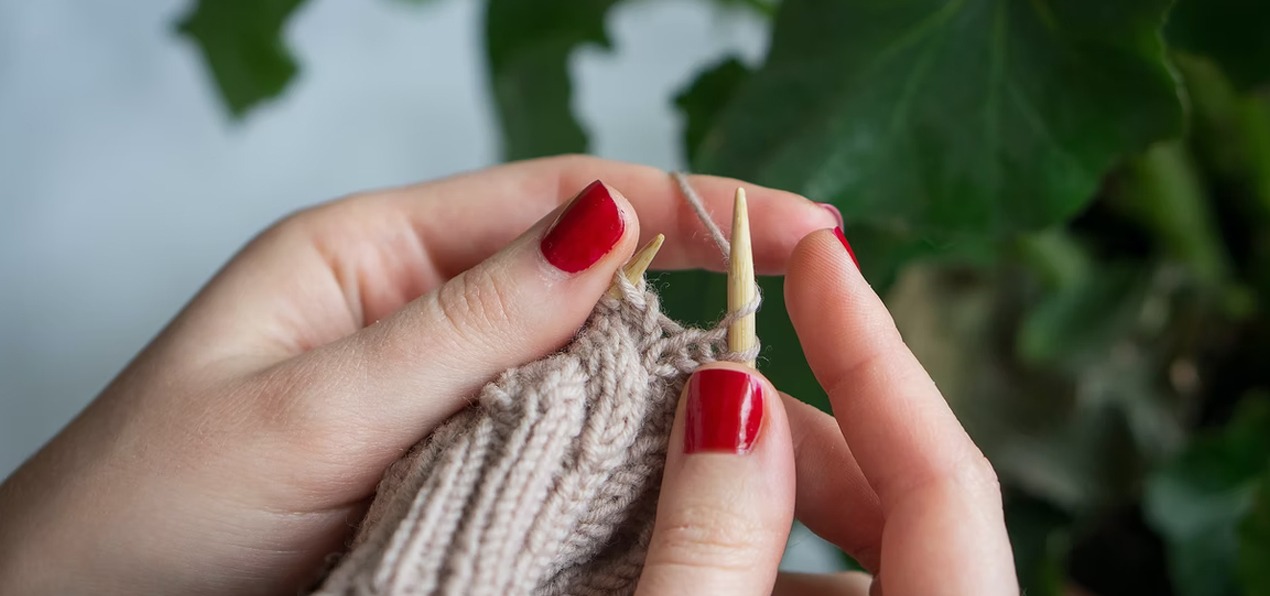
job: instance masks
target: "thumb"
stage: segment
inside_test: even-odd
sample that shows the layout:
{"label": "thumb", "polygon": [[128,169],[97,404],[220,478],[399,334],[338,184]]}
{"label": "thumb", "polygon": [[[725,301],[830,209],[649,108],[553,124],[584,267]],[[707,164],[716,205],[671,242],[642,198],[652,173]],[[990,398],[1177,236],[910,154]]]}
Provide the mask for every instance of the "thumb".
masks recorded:
{"label": "thumb", "polygon": [[637,593],[644,596],[685,593],[755,595],[771,594],[793,517],[794,501],[794,462],[790,433],[782,403],[770,383],[755,371],[737,364],[719,363],[697,370],[686,384],[671,436],[653,533]]}
{"label": "thumb", "polygon": [[394,457],[466,404],[468,398],[501,371],[546,356],[564,345],[578,330],[612,282],[616,270],[630,257],[639,232],[633,208],[617,191],[597,180],[495,255],[408,304],[399,312],[346,338],[302,355],[287,365],[302,378],[292,399],[302,402],[287,409],[302,412],[307,422],[323,429],[337,428],[348,439],[383,449]]}

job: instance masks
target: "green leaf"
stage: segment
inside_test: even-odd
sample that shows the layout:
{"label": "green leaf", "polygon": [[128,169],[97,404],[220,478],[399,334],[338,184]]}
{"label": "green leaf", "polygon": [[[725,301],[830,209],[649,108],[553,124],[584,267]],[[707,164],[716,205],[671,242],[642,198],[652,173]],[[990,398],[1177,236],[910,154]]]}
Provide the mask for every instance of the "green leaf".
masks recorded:
{"label": "green leaf", "polygon": [[1212,210],[1212,203],[1186,145],[1179,142],[1158,143],[1142,154],[1127,161],[1121,177],[1112,194],[1114,205],[1138,221],[1149,230],[1168,255],[1186,264],[1199,279],[1214,286],[1227,282],[1232,270]]}
{"label": "green leaf", "polygon": [[1165,36],[1172,47],[1207,56],[1218,62],[1229,77],[1241,88],[1248,88],[1270,82],[1270,36],[1266,36],[1266,24],[1270,22],[1270,5],[1262,0],[1179,0],[1169,17]]}
{"label": "green leaf", "polygon": [[1245,596],[1270,596],[1270,464],[1262,473],[1252,508],[1241,522],[1239,528],[1239,575]]}
{"label": "green leaf", "polygon": [[1175,588],[1181,596],[1222,596],[1237,593],[1236,574],[1239,545],[1238,525],[1251,508],[1259,477],[1270,461],[1270,400],[1263,396],[1253,396],[1243,402],[1230,423],[1220,434],[1199,437],[1176,459],[1156,472],[1147,483],[1144,505],[1147,517],[1165,539],[1169,550],[1170,570]]}
{"label": "green leaf", "polygon": [[[669,317],[683,324],[700,327],[707,327],[715,324],[726,312],[726,278],[723,274],[700,270],[684,270],[682,271],[660,272],[650,279],[650,284],[658,290],[662,301],[663,312]],[[762,310],[768,309],[765,303]],[[761,321],[763,315],[756,318]]]}
{"label": "green leaf", "polygon": [[701,144],[696,170],[740,177],[837,203],[849,222],[875,224],[888,228],[916,227],[950,233],[1001,233],[1044,226],[1075,213],[1091,197],[1105,171],[1123,155],[1143,148],[1151,141],[1180,134],[1183,119],[1177,86],[1166,63],[1159,32],[1169,0],[1090,0],[1011,2],[1003,0],[917,0],[869,1],[785,0],[777,13],[768,60],[744,85]]}
{"label": "green leaf", "polygon": [[[1226,225],[1220,230],[1222,243],[1240,281],[1255,289],[1260,296],[1264,309],[1270,305],[1270,102],[1256,94],[1240,94],[1212,60],[1180,54],[1173,61],[1183,75],[1190,100],[1192,120],[1189,142],[1196,160],[1202,167],[1205,181],[1215,190],[1207,193],[1213,202],[1205,208],[1215,214],[1227,213],[1220,219],[1238,221],[1252,242],[1244,241]],[[1176,189],[1168,187],[1162,197],[1169,200]]]}
{"label": "green leaf", "polygon": [[586,133],[571,111],[572,86],[568,70],[568,57],[579,46],[590,43],[609,49],[610,43],[604,29],[604,15],[620,0],[581,0],[569,2],[545,2],[538,0],[490,0],[486,12],[485,35],[489,74],[497,113],[502,129],[503,157],[512,160],[588,150]]}
{"label": "green leaf", "polygon": [[191,38],[199,47],[220,91],[224,103],[234,117],[239,118],[264,101],[279,96],[299,69],[281,37],[284,26],[304,0],[199,0],[193,10],[178,21],[177,28],[179,34]]}
{"label": "green leaf", "polygon": [[695,152],[706,132],[714,123],[714,118],[726,104],[739,86],[750,75],[750,69],[734,57],[729,57],[699,73],[691,85],[679,92],[675,98],[675,103],[684,115],[685,124],[683,144],[688,163],[692,163]]}
{"label": "green leaf", "polygon": [[1270,220],[1270,105],[1265,98],[1256,94],[1241,94],[1215,63],[1208,59],[1178,53],[1174,58],[1174,63],[1183,76],[1191,108],[1191,129],[1190,140],[1195,147],[1196,158],[1224,182],[1247,189],[1239,194],[1237,208],[1241,216],[1261,220]]}
{"label": "green leaf", "polygon": [[779,5],[779,0],[715,0],[716,3],[726,8],[744,8],[766,17],[771,17],[775,13]]}
{"label": "green leaf", "polygon": [[1075,360],[1073,370],[1090,373],[1104,360],[1112,345],[1130,338],[1146,297],[1152,271],[1135,260],[1109,261],[1097,258],[1073,236],[1059,229],[1023,237],[1017,244],[1017,253],[1038,275],[1046,289],[1024,315],[1017,329],[1016,351],[1021,361],[1030,365],[1055,367],[1065,360]]}
{"label": "green leaf", "polygon": [[861,272],[880,296],[885,296],[906,266],[912,265],[924,257],[940,252],[939,248],[923,241],[908,231],[885,230],[878,226],[848,222],[844,225],[844,234],[848,239],[860,264]]}
{"label": "green leaf", "polygon": [[1127,335],[1141,304],[1149,272],[1128,264],[1103,266],[1083,277],[1076,284],[1058,289],[1046,297],[1029,312],[1018,329],[1018,352],[1023,362],[1034,365],[1056,363],[1066,356],[1090,354],[1100,358],[1103,352],[1090,349],[1104,346]]}
{"label": "green leaf", "polygon": [[[887,303],[906,342],[935,381],[968,432],[993,463],[1004,484],[1024,490],[1079,517],[1138,496],[1146,463],[1172,451],[1180,436],[1167,393],[1159,384],[1160,362],[1170,362],[1158,332],[1135,328],[1131,335],[1122,329],[1136,318],[1145,297],[1136,291],[1105,306],[1107,320],[1096,323],[1109,331],[1078,338],[1079,351],[1042,367],[1017,361],[1015,339],[1037,296],[1038,283],[1030,272],[1006,264],[985,270],[924,264],[908,269],[887,297]],[[1047,276],[1079,288],[1093,271],[1066,273],[1069,266],[1061,263]],[[1134,312],[1128,321],[1116,318],[1116,314]]]}

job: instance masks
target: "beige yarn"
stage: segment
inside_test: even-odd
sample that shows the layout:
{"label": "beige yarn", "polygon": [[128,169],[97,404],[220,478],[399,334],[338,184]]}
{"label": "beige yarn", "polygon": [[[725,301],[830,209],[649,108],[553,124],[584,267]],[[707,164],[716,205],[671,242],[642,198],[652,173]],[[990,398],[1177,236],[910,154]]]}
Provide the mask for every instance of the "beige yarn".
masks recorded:
{"label": "beige yarn", "polygon": [[680,390],[689,373],[703,363],[721,359],[744,361],[757,354],[725,354],[727,321],[757,309],[757,302],[710,330],[685,328],[662,315],[656,295],[618,275],[621,298],[604,298],[571,344],[563,352],[506,372],[482,390],[475,403],[442,426],[387,471],[377,495],[354,540],[352,551],[338,564],[318,593],[326,595],[431,595],[626,594],[632,592],[641,570],[652,527],[667,443]]}

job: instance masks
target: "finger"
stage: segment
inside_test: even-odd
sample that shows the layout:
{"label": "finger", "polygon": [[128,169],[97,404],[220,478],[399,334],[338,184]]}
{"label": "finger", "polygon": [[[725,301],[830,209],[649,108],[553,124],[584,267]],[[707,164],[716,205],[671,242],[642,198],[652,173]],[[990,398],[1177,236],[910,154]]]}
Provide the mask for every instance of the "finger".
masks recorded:
{"label": "finger", "polygon": [[812,532],[842,549],[868,570],[875,572],[879,569],[883,519],[878,498],[857,464],[834,418],[812,406],[782,393],[782,399],[789,422],[794,448],[797,485],[795,516]]}
{"label": "finger", "polygon": [[[706,268],[720,271],[726,263],[669,173],[656,168],[583,156],[564,156],[520,162],[395,191],[388,200],[414,222],[431,258],[455,273],[481,261],[544,212],[555,207],[561,198],[593,179],[602,179],[625,193],[636,210],[645,234],[641,242],[660,232],[666,234],[666,243],[653,265],[660,269]],[[718,226],[727,231],[736,187],[746,187],[751,220],[765,222],[751,231],[757,271],[762,274],[783,274],[790,251],[804,235],[818,228],[835,225],[836,217],[818,204],[794,194],[721,177],[696,175],[687,177]],[[500,218],[474,218],[464,216],[472,211],[501,213]],[[481,198],[467,201],[445,200],[457,196]]]}
{"label": "finger", "polygon": [[654,528],[637,593],[645,595],[694,593],[701,594],[770,594],[792,521],[794,493],[793,457],[787,421],[781,403],[771,385],[756,372],[740,365],[719,363],[697,370],[685,386],[671,435]]}
{"label": "finger", "polygon": [[[193,302],[172,326],[186,337],[198,337],[196,369],[232,360],[242,370],[258,369],[338,339],[391,315],[410,301],[491,256],[593,179],[604,179],[631,199],[645,239],[661,232],[668,237],[653,266],[659,268],[721,268],[723,259],[668,174],[655,168],[582,156],[568,156],[515,163],[415,186],[363,194],[306,210],[281,222],[250,243]],[[765,222],[751,231],[758,271],[781,274],[796,242],[809,232],[837,220],[829,211],[797,195],[718,177],[692,176],[691,181],[717,222],[728,222],[735,187],[747,186],[751,220]]]}
{"label": "finger", "polygon": [[300,419],[288,422],[291,428],[341,429],[341,441],[381,450],[385,464],[463,406],[476,391],[501,371],[545,356],[563,346],[574,335],[611,284],[618,267],[631,256],[639,225],[623,195],[598,181],[587,186],[562,211],[544,219],[497,254],[452,279],[390,317],[341,340],[299,356],[268,372],[272,384],[294,387],[286,398],[286,411]]}
{"label": "finger", "polygon": [[781,572],[778,576],[771,596],[868,596],[873,579],[869,574],[861,572],[848,572],[829,574],[814,574]]}
{"label": "finger", "polygon": [[827,390],[836,419],[856,461],[876,493],[886,521],[882,539],[881,581],[886,591],[899,594],[991,594],[1016,592],[1012,559],[1004,528],[999,488],[990,465],[968,437],[922,366],[906,347],[886,309],[853,264],[844,240],[827,230],[811,234],[799,244],[792,256],[785,287],[787,307],[808,361],[821,385]]}

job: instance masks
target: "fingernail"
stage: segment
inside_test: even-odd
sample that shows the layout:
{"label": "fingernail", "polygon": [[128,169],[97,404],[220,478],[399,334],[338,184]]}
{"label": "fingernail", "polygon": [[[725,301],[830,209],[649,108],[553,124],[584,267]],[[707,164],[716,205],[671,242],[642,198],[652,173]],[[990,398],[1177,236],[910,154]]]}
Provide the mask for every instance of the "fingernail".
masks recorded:
{"label": "fingernail", "polygon": [[843,217],[840,210],[834,205],[830,203],[820,203],[818,204],[832,215],[833,215],[837,223],[837,227],[841,228],[845,225]]}
{"label": "fingernail", "polygon": [[860,268],[859,262],[855,255],[853,250],[845,236],[841,227],[834,228],[834,233],[846,250],[858,269]]}
{"label": "fingernail", "polygon": [[625,224],[619,209],[608,188],[601,181],[597,180],[586,187],[575,197],[552,225],[541,241],[541,250],[546,260],[559,269],[571,273],[575,273],[587,269],[611,250],[622,236]]}
{"label": "fingernail", "polygon": [[761,381],[745,372],[728,369],[706,369],[694,373],[689,382],[685,414],[684,452],[690,454],[704,451],[743,454],[749,452],[759,432],[763,415],[763,394]]}

